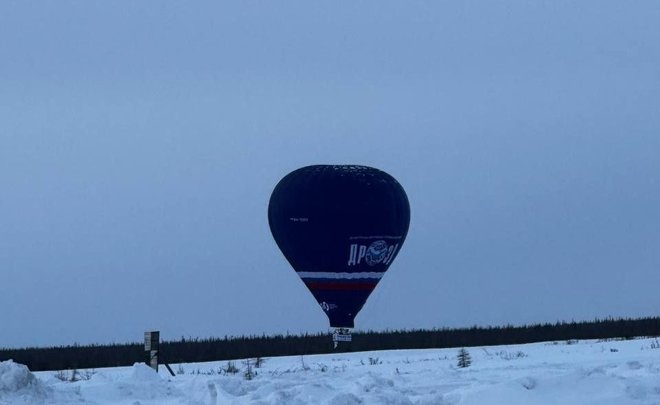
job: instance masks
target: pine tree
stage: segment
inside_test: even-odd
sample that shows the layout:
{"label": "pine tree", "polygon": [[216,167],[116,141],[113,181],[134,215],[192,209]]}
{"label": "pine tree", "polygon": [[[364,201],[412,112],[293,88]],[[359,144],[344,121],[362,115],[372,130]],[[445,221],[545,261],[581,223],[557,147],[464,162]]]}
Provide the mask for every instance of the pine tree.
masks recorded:
{"label": "pine tree", "polygon": [[471,364],[471,358],[469,353],[465,348],[461,348],[458,353],[457,358],[457,366],[460,368],[465,368],[470,366]]}

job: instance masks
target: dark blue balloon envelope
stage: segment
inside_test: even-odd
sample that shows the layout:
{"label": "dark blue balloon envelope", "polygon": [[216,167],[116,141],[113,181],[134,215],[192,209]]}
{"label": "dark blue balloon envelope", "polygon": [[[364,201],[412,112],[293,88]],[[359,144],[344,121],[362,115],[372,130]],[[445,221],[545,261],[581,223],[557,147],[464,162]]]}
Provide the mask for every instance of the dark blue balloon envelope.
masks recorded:
{"label": "dark blue balloon envelope", "polygon": [[354,328],[354,319],[400,250],[408,231],[410,216],[409,202],[401,185],[389,174],[371,167],[348,165],[316,165],[301,168],[290,173],[279,182],[271,195],[268,211],[269,225],[274,238],[281,251],[328,316],[331,326],[337,328]]}

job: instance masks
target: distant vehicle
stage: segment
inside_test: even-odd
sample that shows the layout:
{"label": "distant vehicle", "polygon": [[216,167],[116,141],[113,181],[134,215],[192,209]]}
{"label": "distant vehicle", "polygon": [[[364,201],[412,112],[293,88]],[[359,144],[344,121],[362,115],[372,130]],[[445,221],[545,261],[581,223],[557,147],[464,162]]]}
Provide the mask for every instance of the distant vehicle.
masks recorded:
{"label": "distant vehicle", "polygon": [[350,340],[350,328],[354,328],[354,319],[398,253],[407,235],[410,218],[409,202],[404,189],[392,176],[380,170],[364,166],[342,165],[314,165],[298,169],[285,176],[276,186],[271,196],[268,211],[269,225],[276,243],[328,317],[331,327],[336,328],[334,342]]}

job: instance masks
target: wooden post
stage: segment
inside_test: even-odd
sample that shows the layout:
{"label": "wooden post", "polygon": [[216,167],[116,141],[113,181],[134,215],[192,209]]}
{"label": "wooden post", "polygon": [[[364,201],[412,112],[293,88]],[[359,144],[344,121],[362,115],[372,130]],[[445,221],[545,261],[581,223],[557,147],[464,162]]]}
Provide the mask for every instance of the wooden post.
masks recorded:
{"label": "wooden post", "polygon": [[158,365],[159,343],[159,331],[149,331],[144,333],[145,352],[147,352],[147,356],[148,360],[146,363],[158,373]]}

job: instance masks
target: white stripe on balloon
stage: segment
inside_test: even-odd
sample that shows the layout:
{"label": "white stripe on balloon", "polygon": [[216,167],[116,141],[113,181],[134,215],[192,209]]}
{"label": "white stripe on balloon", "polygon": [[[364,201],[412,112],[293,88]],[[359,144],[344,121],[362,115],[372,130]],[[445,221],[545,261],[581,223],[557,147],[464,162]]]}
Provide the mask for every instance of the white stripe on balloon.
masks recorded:
{"label": "white stripe on balloon", "polygon": [[353,273],[343,272],[296,272],[300,277],[306,279],[379,279],[383,277],[384,272],[357,272]]}

